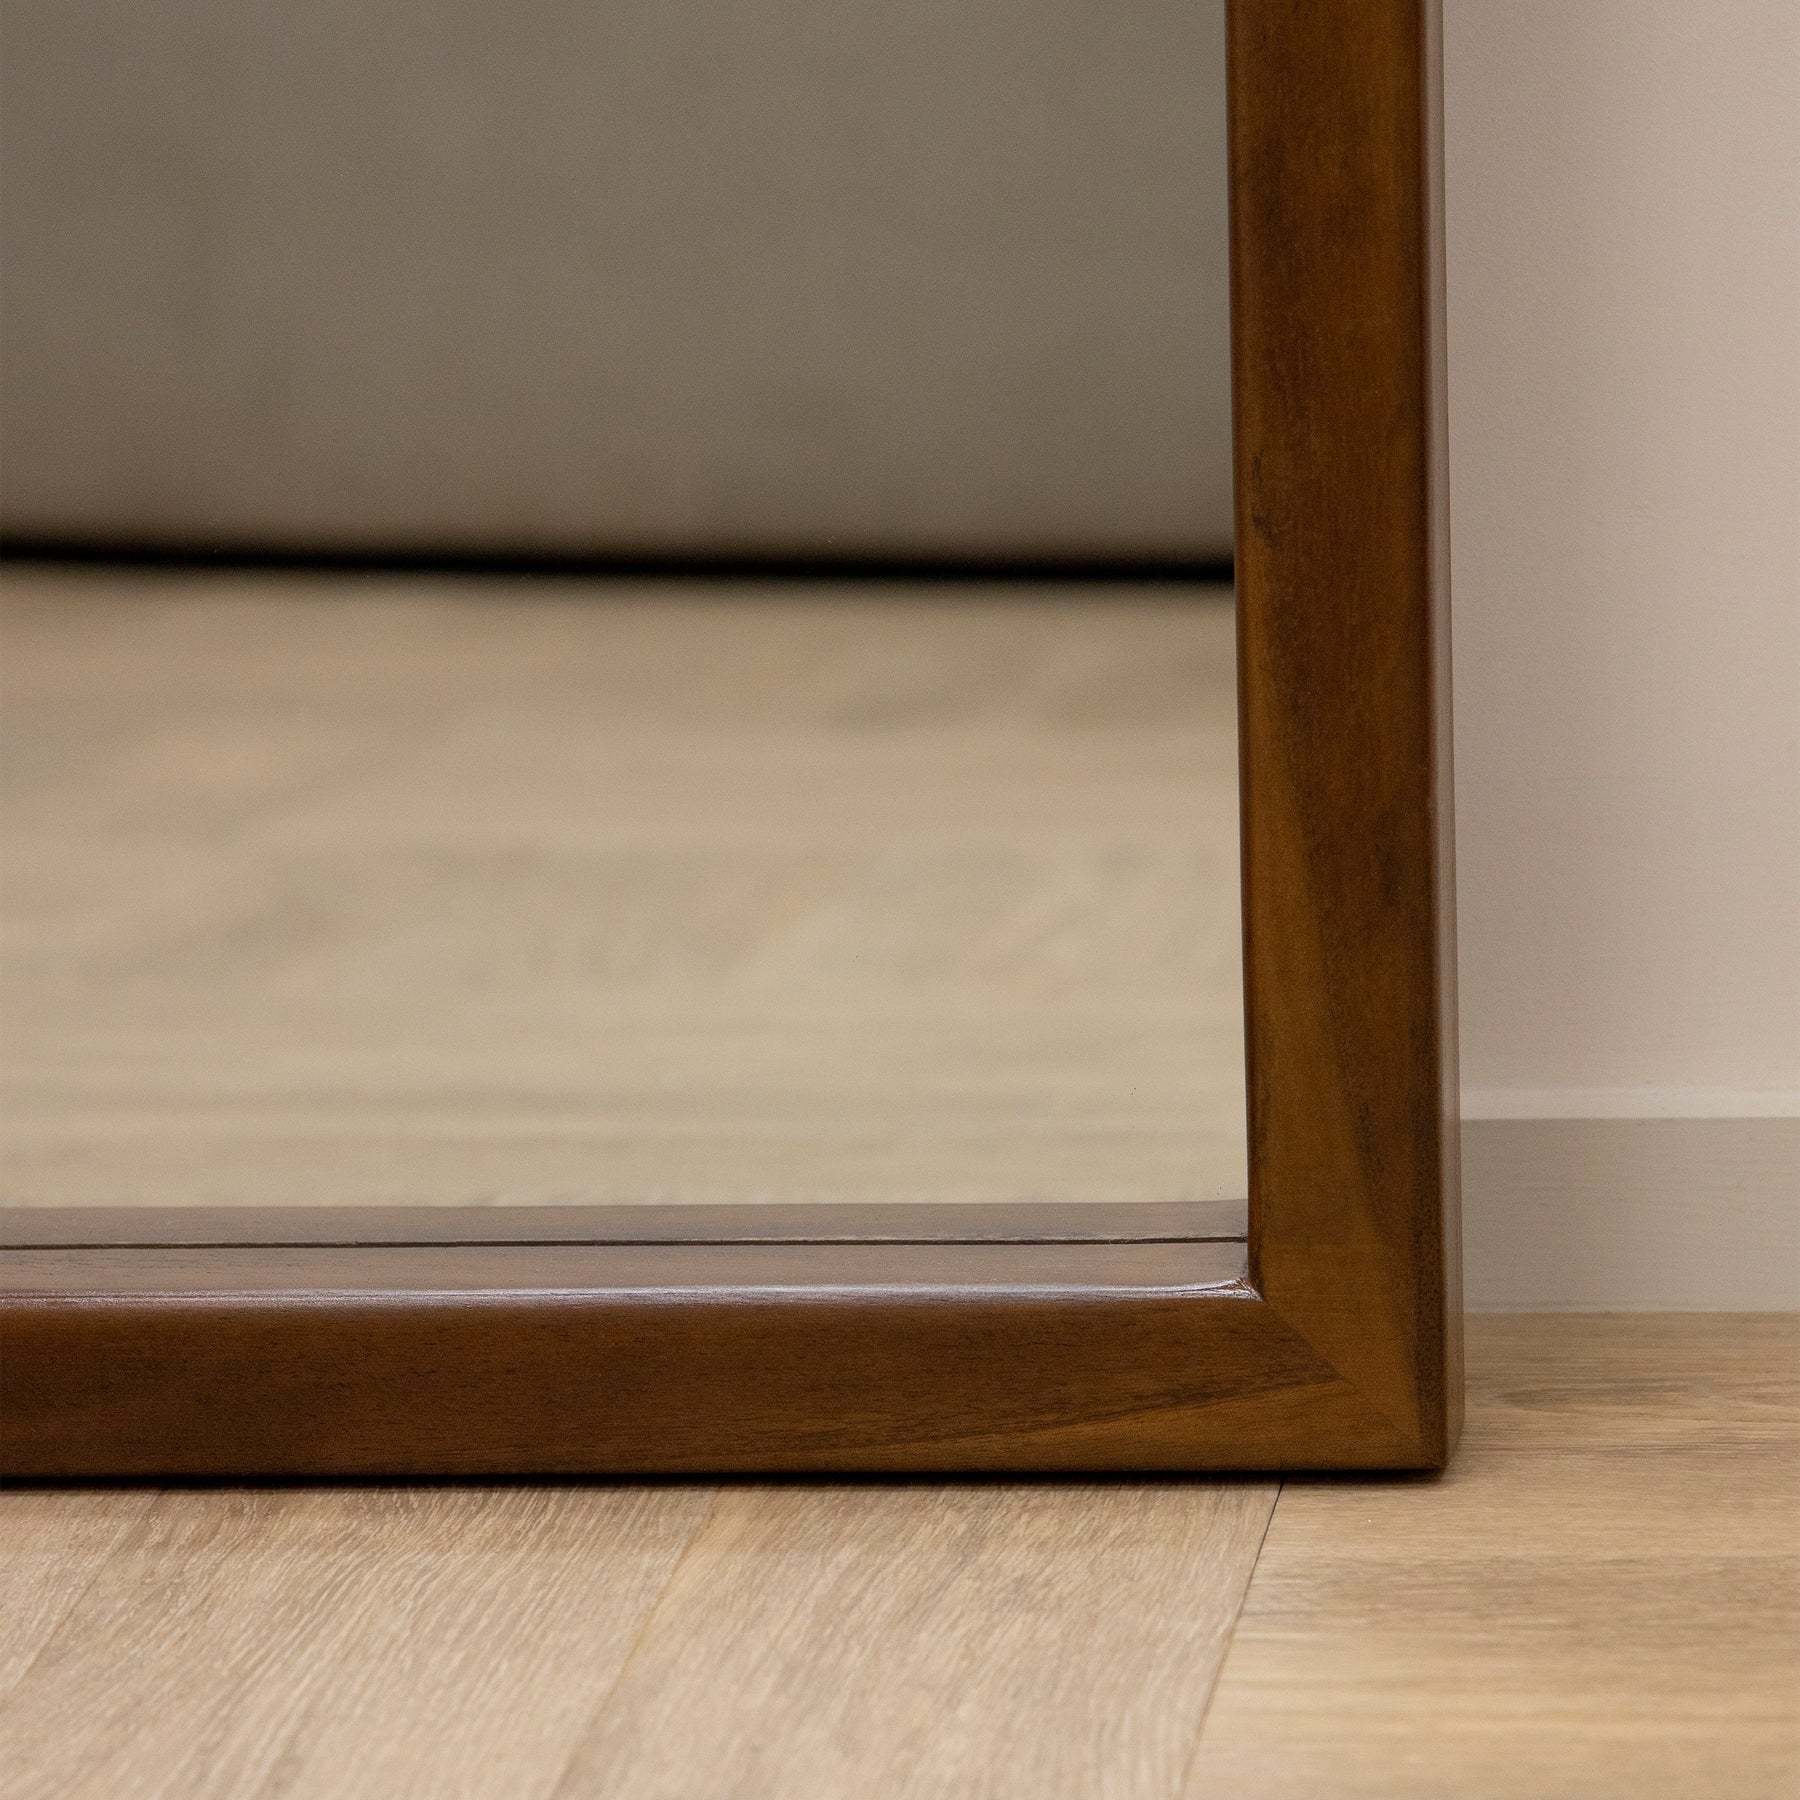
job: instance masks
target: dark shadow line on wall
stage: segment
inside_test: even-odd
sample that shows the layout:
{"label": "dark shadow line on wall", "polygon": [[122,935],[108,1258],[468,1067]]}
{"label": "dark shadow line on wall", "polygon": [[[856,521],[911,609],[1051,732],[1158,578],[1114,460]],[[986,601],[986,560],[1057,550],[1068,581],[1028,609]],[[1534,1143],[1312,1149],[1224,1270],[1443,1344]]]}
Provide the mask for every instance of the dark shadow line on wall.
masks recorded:
{"label": "dark shadow line on wall", "polygon": [[504,549],[316,547],[15,535],[0,541],[0,562],[197,571],[439,576],[476,578],[781,582],[1126,585],[1188,585],[1230,582],[1234,568],[1230,556],[1138,557],[1103,555],[937,555],[917,553],[842,553],[835,551],[667,553],[649,550],[587,552]]}

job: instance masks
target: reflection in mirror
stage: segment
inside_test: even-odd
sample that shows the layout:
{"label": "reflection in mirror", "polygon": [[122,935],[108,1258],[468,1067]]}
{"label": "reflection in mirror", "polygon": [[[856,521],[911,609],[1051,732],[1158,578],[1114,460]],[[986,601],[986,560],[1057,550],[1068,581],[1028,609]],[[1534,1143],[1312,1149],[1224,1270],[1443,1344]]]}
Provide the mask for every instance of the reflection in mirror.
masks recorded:
{"label": "reflection in mirror", "polygon": [[624,25],[611,8],[532,13],[497,33],[484,9],[452,8],[422,52],[416,20],[329,5],[252,17],[224,1],[68,0],[15,25],[6,77],[6,920],[7,1200],[29,1206],[1211,1200],[1245,1193],[1226,318],[1222,20],[1214,6],[1008,8],[913,0],[881,12],[715,4]]}

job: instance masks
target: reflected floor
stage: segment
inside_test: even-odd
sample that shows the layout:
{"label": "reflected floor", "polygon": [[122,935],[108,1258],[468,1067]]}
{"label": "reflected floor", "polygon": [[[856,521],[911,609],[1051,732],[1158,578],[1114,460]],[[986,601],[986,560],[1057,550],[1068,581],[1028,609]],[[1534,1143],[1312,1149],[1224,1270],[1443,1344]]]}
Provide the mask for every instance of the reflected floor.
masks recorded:
{"label": "reflected floor", "polygon": [[1245,1192],[1232,619],[1226,590],[640,585],[13,570],[6,576],[6,1200],[25,1205],[1167,1201]]}

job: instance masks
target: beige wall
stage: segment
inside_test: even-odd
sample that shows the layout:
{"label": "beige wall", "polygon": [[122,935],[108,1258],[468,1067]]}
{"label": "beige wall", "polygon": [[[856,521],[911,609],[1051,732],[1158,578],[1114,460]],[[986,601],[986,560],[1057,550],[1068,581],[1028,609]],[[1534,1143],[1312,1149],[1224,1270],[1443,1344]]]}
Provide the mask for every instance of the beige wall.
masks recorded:
{"label": "beige wall", "polygon": [[[1470,1113],[1471,1294],[1494,1304],[1771,1304],[1800,1291],[1800,843],[1800,5],[1778,0],[1447,0],[1446,51],[1453,539],[1465,1109]],[[1652,1122],[1572,1131],[1542,1120]],[[1546,1208],[1580,1229],[1545,1231]],[[1625,1175],[1662,1167],[1660,1187]]]}
{"label": "beige wall", "polygon": [[340,0],[4,0],[3,132],[5,523],[16,531],[365,545],[1163,555],[1225,551],[1230,535],[1222,0],[882,0],[474,0],[376,5]]}

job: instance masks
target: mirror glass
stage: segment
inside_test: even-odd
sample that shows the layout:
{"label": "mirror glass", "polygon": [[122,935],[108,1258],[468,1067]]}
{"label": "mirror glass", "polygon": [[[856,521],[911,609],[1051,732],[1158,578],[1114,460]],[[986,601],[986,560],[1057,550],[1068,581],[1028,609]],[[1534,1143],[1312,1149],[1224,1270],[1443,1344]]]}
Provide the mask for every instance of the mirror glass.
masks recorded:
{"label": "mirror glass", "polygon": [[685,6],[243,4],[245,0],[7,0],[0,398],[4,410],[6,1199],[26,1206],[1206,1200],[1245,1193],[1231,542],[1222,5],[704,0]]}

